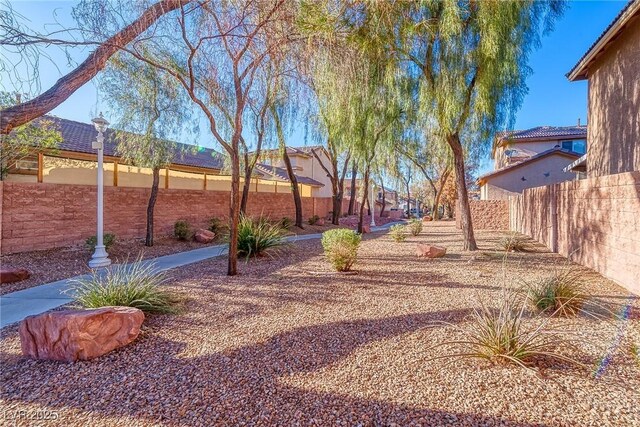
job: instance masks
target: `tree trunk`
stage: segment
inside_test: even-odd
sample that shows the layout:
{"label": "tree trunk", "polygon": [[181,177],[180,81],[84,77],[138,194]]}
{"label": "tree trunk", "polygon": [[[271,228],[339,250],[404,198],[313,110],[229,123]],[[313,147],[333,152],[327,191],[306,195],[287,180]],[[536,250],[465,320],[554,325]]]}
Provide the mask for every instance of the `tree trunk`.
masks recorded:
{"label": "tree trunk", "polygon": [[240,213],[246,214],[246,210],[249,196],[251,183],[252,169],[245,163],[244,183],[243,184],[242,196],[240,206]]}
{"label": "tree trunk", "polygon": [[230,231],[228,262],[228,270],[227,275],[232,276],[237,275],[238,241],[239,211],[240,206],[239,187],[240,169],[238,151],[236,142],[234,152],[230,154],[232,163],[231,168],[232,176],[231,187],[231,191],[229,227]]}
{"label": "tree trunk", "polygon": [[350,198],[348,210],[348,215],[354,215],[355,211],[355,203],[357,195],[357,191],[356,187],[357,181],[357,169],[358,169],[356,160],[354,158],[352,169],[351,185],[350,192]]}
{"label": "tree trunk", "polygon": [[411,212],[410,193],[410,186],[408,181],[406,182],[407,200],[407,215],[409,219],[411,216]]}
{"label": "tree trunk", "polygon": [[463,250],[474,251],[478,249],[475,239],[472,222],[467,188],[466,186],[464,160],[464,151],[458,134],[447,135],[447,141],[452,150],[454,157],[454,164],[457,192],[460,209],[457,213],[460,217],[464,241],[463,244]]}
{"label": "tree trunk", "polygon": [[432,215],[433,221],[439,221],[439,207],[441,195],[449,175],[450,175],[451,169],[447,168],[443,173],[441,177],[440,182],[435,194],[434,205]]}
{"label": "tree trunk", "polygon": [[381,187],[382,191],[382,205],[380,215],[380,217],[381,219],[385,210],[386,204],[386,197],[384,185],[382,183]]}
{"label": "tree trunk", "polygon": [[139,35],[143,33],[155,22],[165,14],[177,9],[189,3],[189,0],[161,0],[148,8],[133,22],[105,41],[78,66],[72,71],[58,80],[50,89],[29,101],[0,111],[0,134],[8,134],[13,128],[22,125],[51,111],[67,99],[78,89],[99,73],[105,66],[108,60],[124,46],[128,45]]}
{"label": "tree trunk", "polygon": [[148,200],[147,215],[145,246],[149,247],[153,246],[154,228],[154,209],[157,198],[159,183],[160,168],[156,167],[153,170],[153,179],[149,201]]}
{"label": "tree trunk", "polygon": [[283,152],[283,158],[290,181],[291,181],[293,198],[294,198],[295,210],[295,226],[296,226],[302,229],[304,228],[302,224],[302,206],[300,193],[298,185],[297,178],[294,173],[290,160],[285,148]]}
{"label": "tree trunk", "polygon": [[358,232],[361,233],[363,232],[363,228],[364,222],[363,224],[364,211],[366,203],[368,199],[369,181],[369,166],[367,165],[364,176],[364,185],[363,198],[361,204],[359,213]]}

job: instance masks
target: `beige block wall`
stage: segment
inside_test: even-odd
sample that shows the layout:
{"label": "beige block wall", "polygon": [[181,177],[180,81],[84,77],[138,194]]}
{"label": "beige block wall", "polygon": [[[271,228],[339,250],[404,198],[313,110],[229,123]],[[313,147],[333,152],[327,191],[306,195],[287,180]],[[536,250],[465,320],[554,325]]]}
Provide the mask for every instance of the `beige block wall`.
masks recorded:
{"label": "beige block wall", "polygon": [[640,77],[640,17],[636,17],[595,63],[589,68],[588,113],[588,140],[587,167],[589,177],[594,177],[640,170]]}
{"label": "beige block wall", "polygon": [[551,249],[612,279],[636,294],[640,293],[640,171],[636,171],[563,183],[550,186],[525,190],[522,195],[512,198],[510,204],[510,228],[533,237]]}
{"label": "beige block wall", "polygon": [[[470,206],[473,226],[475,230],[509,230],[509,205],[507,200],[470,200]],[[459,205],[456,209],[456,224],[457,228],[461,229],[461,223],[460,216],[457,214],[460,210]]]}

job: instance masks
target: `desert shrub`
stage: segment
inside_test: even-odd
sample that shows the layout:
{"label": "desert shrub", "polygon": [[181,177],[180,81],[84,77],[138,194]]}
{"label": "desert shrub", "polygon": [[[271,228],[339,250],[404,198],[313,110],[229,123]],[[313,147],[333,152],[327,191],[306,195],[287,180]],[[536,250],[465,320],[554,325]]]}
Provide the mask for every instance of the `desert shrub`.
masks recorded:
{"label": "desert shrub", "polygon": [[417,236],[422,232],[423,226],[422,221],[418,219],[414,219],[410,221],[409,222],[407,226],[409,230],[409,231],[413,236]]}
{"label": "desert shrub", "polygon": [[582,309],[587,299],[579,273],[571,268],[567,268],[557,271],[553,274],[542,278],[532,282],[526,282],[525,287],[528,299],[531,304],[537,311],[560,316],[573,316],[579,313]]}
{"label": "desert shrub", "polygon": [[394,241],[398,242],[402,242],[406,240],[407,234],[407,230],[405,225],[399,224],[397,224],[390,227],[390,235],[393,239]]}
{"label": "desert shrub", "polygon": [[[106,249],[108,249],[115,243],[116,239],[115,234],[111,233],[103,233],[103,242]],[[90,251],[94,251],[97,244],[97,236],[94,235],[86,239],[86,244]]]}
{"label": "desert shrub", "polygon": [[287,217],[282,217],[278,223],[278,224],[281,228],[286,229],[290,228],[294,223],[292,219]]}
{"label": "desert shrub", "polygon": [[548,328],[548,317],[539,322],[525,323],[527,301],[521,297],[520,293],[504,290],[495,308],[481,303],[479,308],[475,308],[466,327],[442,322],[456,329],[464,336],[460,339],[444,342],[436,346],[456,347],[460,352],[438,357],[436,358],[477,358],[499,363],[513,364],[527,368],[535,359],[541,358],[554,359],[586,367],[579,362],[559,352],[559,348],[564,345],[569,346],[569,341],[559,331]]}
{"label": "desert shrub", "polygon": [[287,231],[277,223],[273,224],[265,217],[261,217],[254,219],[244,215],[241,215],[238,228],[238,255],[247,257],[258,256],[285,244],[284,238]]}
{"label": "desert shrub", "polygon": [[358,247],[361,241],[361,235],[352,230],[344,229],[334,229],[323,232],[321,241],[325,255],[329,261],[337,271],[349,271],[356,260]]}
{"label": "desert shrub", "polygon": [[507,252],[520,252],[524,251],[526,246],[526,242],[524,238],[516,233],[509,233],[508,235],[501,238],[498,243],[498,248],[502,249]]}
{"label": "desert shrub", "polygon": [[184,220],[177,220],[174,226],[174,235],[177,239],[182,240],[187,240],[191,238],[192,232],[191,228],[188,222]]}
{"label": "desert shrub", "polygon": [[211,217],[209,221],[209,225],[208,230],[218,235],[222,233],[223,229],[227,228],[227,226],[224,222],[224,221],[217,217]]}
{"label": "desert shrub", "polygon": [[94,271],[91,275],[73,280],[71,290],[75,295],[76,303],[85,308],[98,308],[108,306],[123,306],[134,307],[149,313],[172,313],[177,312],[180,299],[176,294],[161,288],[167,279],[165,274],[157,269],[153,263],[141,261],[139,258],[136,262],[112,266],[104,271]]}
{"label": "desert shrub", "polygon": [[308,221],[309,225],[313,225],[317,223],[320,218],[318,215],[314,215],[308,219]]}

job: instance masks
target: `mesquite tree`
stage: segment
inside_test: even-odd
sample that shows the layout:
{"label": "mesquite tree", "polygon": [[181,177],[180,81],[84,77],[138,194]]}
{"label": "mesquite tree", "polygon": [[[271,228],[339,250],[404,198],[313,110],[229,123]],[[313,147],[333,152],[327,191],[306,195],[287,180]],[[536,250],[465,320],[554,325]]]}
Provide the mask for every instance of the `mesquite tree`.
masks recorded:
{"label": "mesquite tree", "polygon": [[152,169],[152,183],[147,209],[145,246],[153,246],[154,230],[154,210],[159,187],[160,169],[170,164],[176,153],[177,145],[168,138],[180,134],[189,120],[191,111],[183,93],[173,80],[153,67],[122,54],[116,54],[110,61],[100,79],[100,91],[109,108],[110,116],[116,119],[115,127],[116,149],[123,160],[136,166]]}
{"label": "mesquite tree", "polygon": [[175,20],[163,21],[152,36],[122,49],[128,54],[173,78],[184,91],[207,124],[212,139],[225,150],[229,158],[231,169],[231,187],[229,217],[229,249],[227,274],[237,275],[238,244],[237,240],[240,205],[240,147],[248,99],[255,93],[253,84],[257,73],[271,57],[278,55],[282,48],[289,43],[289,24],[293,19],[289,4],[285,1],[238,0],[233,2],[200,2],[197,7],[181,7]]}
{"label": "mesquite tree", "polygon": [[[163,16],[187,5],[192,0],[160,0],[138,13],[131,22],[106,35],[101,31],[92,32],[86,37],[69,37],[63,40],[59,31],[49,34],[36,33],[25,29],[12,9],[1,11],[0,16],[0,39],[3,49],[11,49],[11,53],[17,58],[19,63],[31,63],[35,67],[15,76],[19,85],[25,75],[38,77],[37,67],[38,58],[42,56],[40,46],[81,46],[94,45],[98,46],[85,60],[70,72],[59,79],[51,88],[26,102],[0,109],[0,134],[8,134],[13,128],[27,123],[51,111],[72,95],[75,91],[88,82],[102,70],[111,56],[115,54],[123,47],[133,42],[146,32]],[[3,55],[0,64],[0,71],[7,72],[18,69],[15,64],[7,60],[8,56]],[[94,19],[102,19],[104,11],[98,7],[93,9]],[[82,34],[86,34],[87,28],[82,28]],[[29,76],[26,80],[34,80]],[[40,86],[36,80],[36,87]]]}

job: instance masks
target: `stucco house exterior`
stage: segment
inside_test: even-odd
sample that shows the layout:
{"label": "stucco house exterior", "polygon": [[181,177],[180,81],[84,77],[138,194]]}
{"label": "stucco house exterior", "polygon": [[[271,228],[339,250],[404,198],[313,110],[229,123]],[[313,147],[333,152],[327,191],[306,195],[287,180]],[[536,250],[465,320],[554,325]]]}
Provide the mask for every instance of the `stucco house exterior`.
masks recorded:
{"label": "stucco house exterior", "polygon": [[494,160],[494,171],[483,175],[478,178],[481,200],[506,200],[510,196],[522,193],[524,189],[568,181],[576,178],[576,173],[570,170],[563,170],[568,166],[584,155],[587,149],[587,126],[578,125],[565,127],[543,126],[525,130],[501,133],[496,138],[492,152],[492,156]]}
{"label": "stucco house exterior", "polygon": [[640,170],[640,2],[636,0],[629,2],[616,18],[605,30],[567,75],[570,81],[588,80],[588,135],[589,149],[584,160],[588,178]]}

